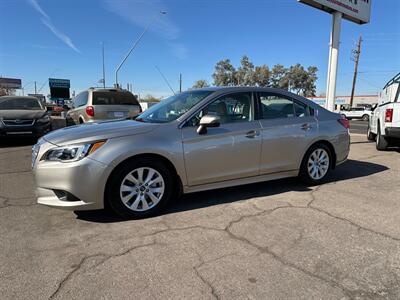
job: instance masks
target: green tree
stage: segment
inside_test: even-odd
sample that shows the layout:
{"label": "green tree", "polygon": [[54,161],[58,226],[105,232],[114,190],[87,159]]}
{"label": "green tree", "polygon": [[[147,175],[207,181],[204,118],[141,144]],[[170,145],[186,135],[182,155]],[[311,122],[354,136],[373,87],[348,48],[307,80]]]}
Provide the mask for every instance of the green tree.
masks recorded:
{"label": "green tree", "polygon": [[309,66],[307,69],[308,76],[304,86],[303,93],[304,96],[315,96],[316,94],[316,84],[315,84],[318,78],[317,76],[318,68],[315,66]]}
{"label": "green tree", "polygon": [[252,86],[255,84],[254,81],[254,77],[255,73],[254,64],[249,60],[248,56],[244,55],[241,59],[241,66],[237,69],[236,76],[236,84],[240,86]]}
{"label": "green tree", "polygon": [[199,79],[201,80],[198,80],[194,83],[192,88],[195,89],[200,88],[209,87],[209,85],[207,81],[203,79]]}
{"label": "green tree", "polygon": [[142,102],[160,102],[161,100],[161,98],[158,98],[152,95],[148,94],[143,98],[139,100]]}
{"label": "green tree", "polygon": [[232,64],[231,63],[229,59],[218,61],[215,67],[215,70],[212,76],[214,80],[214,85],[219,86],[231,86],[236,85],[236,70]]}
{"label": "green tree", "polygon": [[270,85],[270,79],[271,73],[268,66],[266,65],[262,65],[260,66],[256,66],[255,69],[253,79],[254,85],[256,85],[262,87],[266,87]]}
{"label": "green tree", "polygon": [[288,89],[288,85],[287,70],[283,65],[279,64],[278,64],[274,66],[271,71],[271,87],[276,88],[284,89]]}

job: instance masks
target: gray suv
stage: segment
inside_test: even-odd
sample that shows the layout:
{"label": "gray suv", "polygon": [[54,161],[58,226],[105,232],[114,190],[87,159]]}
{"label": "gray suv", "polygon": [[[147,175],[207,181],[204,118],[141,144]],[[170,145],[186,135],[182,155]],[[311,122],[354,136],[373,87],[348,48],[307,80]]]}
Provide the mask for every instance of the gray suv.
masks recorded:
{"label": "gray suv", "polygon": [[80,124],[102,120],[132,118],[138,115],[142,111],[139,103],[135,96],[130,91],[119,89],[101,89],[91,88],[78,94],[73,100],[72,109],[67,114],[67,125]]}

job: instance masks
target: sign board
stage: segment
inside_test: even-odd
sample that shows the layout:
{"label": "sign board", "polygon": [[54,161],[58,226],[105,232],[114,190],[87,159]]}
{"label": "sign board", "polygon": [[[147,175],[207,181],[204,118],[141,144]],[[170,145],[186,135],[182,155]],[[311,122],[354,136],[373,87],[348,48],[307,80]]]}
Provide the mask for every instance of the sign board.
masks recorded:
{"label": "sign board", "polygon": [[64,99],[58,99],[57,102],[57,106],[63,107],[64,105]]}
{"label": "sign board", "polygon": [[0,88],[18,89],[21,89],[21,79],[11,78],[0,78]]}
{"label": "sign board", "polygon": [[55,101],[58,99],[70,99],[70,80],[66,79],[61,79],[49,78],[50,96],[51,100]]}
{"label": "sign board", "polygon": [[49,78],[49,87],[52,88],[70,88],[70,80],[66,79],[61,79]]}
{"label": "sign board", "polygon": [[331,13],[335,11],[343,13],[343,18],[356,23],[361,24],[369,23],[370,19],[371,3],[372,0],[298,0],[298,1],[314,7],[327,12]]}

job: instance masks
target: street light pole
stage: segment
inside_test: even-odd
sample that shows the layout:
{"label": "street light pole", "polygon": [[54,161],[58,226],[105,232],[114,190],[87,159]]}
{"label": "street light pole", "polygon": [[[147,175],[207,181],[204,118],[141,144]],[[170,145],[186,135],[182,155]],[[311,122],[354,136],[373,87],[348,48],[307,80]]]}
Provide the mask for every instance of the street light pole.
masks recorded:
{"label": "street light pole", "polygon": [[103,87],[105,90],[105,65],[104,50],[104,42],[102,42],[102,67],[103,71],[102,69],[103,73]]}
{"label": "street light pole", "polygon": [[156,18],[162,15],[165,15],[166,13],[165,11],[161,11],[157,13],[156,13],[153,18],[136,41],[133,44],[126,55],[116,69],[115,74],[115,86],[117,87],[119,86],[118,81],[118,73],[120,69],[127,59],[131,53],[136,47],[144,35],[149,29],[151,25],[155,22]]}

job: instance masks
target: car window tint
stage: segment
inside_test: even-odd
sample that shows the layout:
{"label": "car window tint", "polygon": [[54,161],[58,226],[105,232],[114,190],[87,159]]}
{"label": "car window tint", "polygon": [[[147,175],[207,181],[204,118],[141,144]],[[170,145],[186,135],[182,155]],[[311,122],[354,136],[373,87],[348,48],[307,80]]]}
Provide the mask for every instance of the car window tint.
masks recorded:
{"label": "car window tint", "polygon": [[298,117],[306,117],[310,115],[310,111],[308,106],[302,103],[298,102],[294,102],[295,116]]}
{"label": "car window tint", "polygon": [[109,92],[94,92],[93,95],[93,99],[92,101],[93,105],[139,105],[139,104],[136,98],[132,93],[128,92],[107,91]]}
{"label": "car window tint", "polygon": [[281,95],[276,94],[265,94],[261,93],[260,96],[261,108],[262,118],[265,119],[290,118],[295,116],[293,101],[292,100]]}
{"label": "car window tint", "polygon": [[210,104],[206,107],[188,123],[193,126],[197,126],[201,118],[206,115],[214,115],[220,117],[220,123],[222,124],[226,123],[245,122],[251,121],[253,119],[252,112],[252,97],[251,93],[234,93],[222,97],[216,100]]}
{"label": "car window tint", "polygon": [[80,93],[75,97],[74,101],[74,105],[75,107],[79,107],[85,105],[86,105],[88,96],[88,92],[83,92],[81,93]]}

